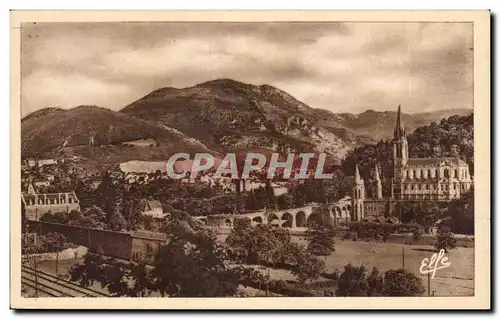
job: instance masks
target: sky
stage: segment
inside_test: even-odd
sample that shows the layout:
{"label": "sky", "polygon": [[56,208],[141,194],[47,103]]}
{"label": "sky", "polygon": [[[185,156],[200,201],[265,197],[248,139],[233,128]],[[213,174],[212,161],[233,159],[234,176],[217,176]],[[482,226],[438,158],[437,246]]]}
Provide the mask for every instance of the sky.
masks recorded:
{"label": "sky", "polygon": [[471,23],[375,23],[359,22],[343,23],[321,22],[242,23],[132,22],[109,22],[105,23],[29,23],[22,24],[21,41],[21,99],[22,115],[47,107],[71,108],[81,105],[93,105],[118,110],[161,87],[181,88],[220,78],[229,78],[254,85],[268,84],[285,91],[310,106],[337,112],[359,113],[369,110],[382,111],[395,110],[400,103],[405,113],[412,113],[459,108],[473,108],[473,27]]}

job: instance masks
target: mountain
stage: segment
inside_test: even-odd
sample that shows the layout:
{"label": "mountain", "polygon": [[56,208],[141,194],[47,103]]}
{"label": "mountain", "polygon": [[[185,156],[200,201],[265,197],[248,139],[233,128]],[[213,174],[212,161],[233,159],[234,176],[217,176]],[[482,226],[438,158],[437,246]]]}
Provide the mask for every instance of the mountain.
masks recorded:
{"label": "mountain", "polygon": [[320,124],[314,109],[299,101],[287,93],[269,85],[256,86],[227,79],[219,79],[183,89],[167,88],[158,89],[122,109],[121,113],[157,123],[157,124],[170,126],[202,142],[212,149],[222,152],[233,150],[253,148],[262,148],[285,153],[294,150],[327,152],[337,159],[341,159],[346,152],[359,142],[357,136],[345,130]]}
{"label": "mountain", "polygon": [[[218,79],[182,89],[168,87],[156,90],[122,109],[121,113],[172,127],[200,141],[209,147],[220,152],[231,150],[254,148],[261,148],[284,152],[292,150],[311,150],[329,153],[335,160],[340,161],[353,147],[391,137],[396,117],[396,112],[383,112],[367,111],[361,114],[338,113],[312,108],[285,92],[269,85],[251,85],[228,79]],[[462,109],[409,115],[404,113],[403,121],[409,133],[416,128],[452,115],[468,115],[471,111]]]}
{"label": "mountain", "polygon": [[[335,114],[327,111],[321,110],[321,114],[324,114],[330,123],[330,125],[334,125],[338,127],[342,127],[351,132],[359,136],[365,136],[377,141],[381,139],[391,139],[393,135],[394,124],[396,120],[397,112],[393,111],[377,112],[372,110],[368,110],[360,114],[341,113]],[[427,125],[433,122],[438,122],[443,119],[456,115],[465,116],[472,114],[472,109],[455,109],[413,114],[404,114],[404,105],[403,107],[402,120],[406,130],[409,133],[421,126]]]}
{"label": "mountain", "polygon": [[[143,157],[156,157],[164,160],[169,150],[173,150],[180,147],[197,151],[207,149],[191,141],[175,130],[162,127],[146,121],[106,109],[93,106],[81,106],[67,110],[55,108],[46,108],[30,114],[21,120],[21,142],[22,158],[52,155],[59,153],[71,154],[91,158],[122,157],[116,159]],[[132,147],[122,143],[138,141],[147,141],[155,147]],[[94,136],[94,142],[97,147],[90,147],[89,143],[92,135]]]}
{"label": "mountain", "polygon": [[[268,154],[274,152],[287,153],[291,151],[326,152],[331,164],[339,164],[348,152],[357,146],[376,143],[380,138],[391,138],[396,116],[395,111],[377,112],[370,110],[360,114],[338,113],[312,108],[285,92],[269,85],[251,85],[228,79],[219,79],[184,88],[161,88],[150,93],[117,112],[94,106],[82,106],[67,110],[56,108],[45,108],[28,115],[21,120],[22,158],[60,154],[73,155],[93,161],[97,164],[107,163],[116,164],[131,160],[164,160],[174,152],[209,152],[214,153],[259,151]],[[464,109],[415,114],[403,114],[403,121],[408,133],[416,128],[452,115],[466,115],[473,111]],[[94,135],[96,147],[89,146],[90,136]]]}

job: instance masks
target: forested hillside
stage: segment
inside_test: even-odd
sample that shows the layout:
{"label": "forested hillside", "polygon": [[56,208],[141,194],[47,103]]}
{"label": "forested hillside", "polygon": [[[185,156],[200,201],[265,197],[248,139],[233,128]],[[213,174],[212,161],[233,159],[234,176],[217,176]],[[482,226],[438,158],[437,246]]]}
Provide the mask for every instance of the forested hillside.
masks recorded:
{"label": "forested hillside", "polygon": [[410,157],[425,157],[448,156],[458,156],[463,160],[468,163],[472,174],[474,173],[474,133],[473,114],[466,116],[453,116],[442,120],[438,123],[433,123],[416,129],[413,133],[408,136],[409,149]]}
{"label": "forested hillside", "polygon": [[[453,116],[442,120],[438,123],[434,122],[429,125],[423,126],[418,128],[412,133],[407,136],[409,147],[409,157],[425,157],[458,156],[470,165],[470,173],[474,175],[474,139],[473,116],[472,114],[468,116]],[[391,140],[381,140],[376,144],[366,145],[356,148],[349,152],[342,164],[342,170],[347,175],[353,175],[356,162],[359,165],[360,173],[364,179],[366,188],[369,196],[371,196],[371,188],[369,183],[373,178],[373,169],[375,162],[379,163],[384,190],[384,196],[389,196],[390,188],[390,180],[393,174],[392,145]]]}

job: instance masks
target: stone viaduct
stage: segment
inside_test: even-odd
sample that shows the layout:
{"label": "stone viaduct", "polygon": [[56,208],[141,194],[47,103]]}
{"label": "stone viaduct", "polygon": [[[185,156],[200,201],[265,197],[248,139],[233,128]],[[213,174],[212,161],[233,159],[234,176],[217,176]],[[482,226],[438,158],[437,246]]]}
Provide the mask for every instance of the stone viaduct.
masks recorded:
{"label": "stone viaduct", "polygon": [[302,207],[276,211],[263,210],[250,213],[235,215],[224,215],[202,216],[196,218],[210,226],[221,228],[232,228],[234,224],[234,219],[245,218],[249,218],[254,226],[258,224],[267,224],[275,227],[296,228],[305,228],[315,224],[324,224],[329,223],[333,225],[344,222],[351,221],[352,206],[350,197],[346,197],[335,203],[322,205],[314,203]]}

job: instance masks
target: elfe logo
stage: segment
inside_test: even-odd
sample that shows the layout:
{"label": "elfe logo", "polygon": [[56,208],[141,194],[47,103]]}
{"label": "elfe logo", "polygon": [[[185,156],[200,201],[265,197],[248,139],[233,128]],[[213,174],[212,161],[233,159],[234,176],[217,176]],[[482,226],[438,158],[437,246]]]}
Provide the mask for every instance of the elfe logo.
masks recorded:
{"label": "elfe logo", "polygon": [[440,269],[443,269],[451,266],[451,262],[448,261],[448,257],[445,256],[445,252],[444,249],[440,249],[439,254],[438,253],[434,253],[431,258],[429,262],[429,258],[424,258],[421,263],[420,270],[420,274],[425,274],[432,273],[432,279],[434,279],[436,271]]}

